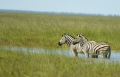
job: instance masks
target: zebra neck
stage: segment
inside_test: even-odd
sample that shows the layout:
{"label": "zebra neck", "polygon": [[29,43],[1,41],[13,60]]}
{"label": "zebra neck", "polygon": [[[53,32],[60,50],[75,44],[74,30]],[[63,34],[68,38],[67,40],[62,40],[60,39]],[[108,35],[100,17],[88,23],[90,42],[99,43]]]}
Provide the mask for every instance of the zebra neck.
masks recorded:
{"label": "zebra neck", "polygon": [[69,47],[71,45],[74,38],[72,36],[68,35],[64,36],[66,37],[66,43]]}
{"label": "zebra neck", "polygon": [[72,44],[72,40],[74,39],[67,39],[66,43],[68,47],[69,46]]}
{"label": "zebra neck", "polygon": [[71,44],[70,40],[69,42],[68,40],[66,44],[68,45],[66,46],[68,46],[72,45]]}

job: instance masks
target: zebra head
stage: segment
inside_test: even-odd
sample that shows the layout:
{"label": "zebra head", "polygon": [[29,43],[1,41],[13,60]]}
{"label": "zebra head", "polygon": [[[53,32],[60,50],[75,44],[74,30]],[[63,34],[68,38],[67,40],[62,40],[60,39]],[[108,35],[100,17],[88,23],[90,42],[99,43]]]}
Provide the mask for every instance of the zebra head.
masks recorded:
{"label": "zebra head", "polygon": [[58,43],[59,46],[61,46],[61,45],[66,43],[66,40],[65,35],[67,34],[63,34],[62,37]]}
{"label": "zebra head", "polygon": [[72,45],[78,44],[76,43],[81,43],[81,42],[83,43],[88,40],[81,34],[78,34],[76,38],[74,39],[72,43],[74,44]]}
{"label": "zebra head", "polygon": [[71,37],[73,36],[67,34],[63,34],[62,37],[58,43],[59,46],[61,46],[61,45],[66,43],[69,47],[71,45],[74,38],[75,37]]}

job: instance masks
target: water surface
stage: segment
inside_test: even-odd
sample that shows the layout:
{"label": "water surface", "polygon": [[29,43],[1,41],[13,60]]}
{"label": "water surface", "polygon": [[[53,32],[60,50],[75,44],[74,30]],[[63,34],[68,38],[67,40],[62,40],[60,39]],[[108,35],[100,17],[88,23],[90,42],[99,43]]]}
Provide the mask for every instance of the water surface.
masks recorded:
{"label": "water surface", "polygon": [[[32,48],[18,47],[10,47],[4,46],[6,47],[0,47],[0,50],[8,50],[17,52],[21,52],[33,54],[35,53],[40,54],[51,54],[60,55],[64,55],[70,57],[72,57],[72,52],[69,50],[51,50],[39,48]],[[112,62],[120,62],[120,52],[111,51],[111,58],[107,60],[105,60],[107,63]],[[93,60],[99,62],[104,61],[101,56],[100,54],[98,57],[100,59],[93,59],[92,57]],[[85,58],[85,55],[83,54],[79,54],[77,55],[81,58]]]}

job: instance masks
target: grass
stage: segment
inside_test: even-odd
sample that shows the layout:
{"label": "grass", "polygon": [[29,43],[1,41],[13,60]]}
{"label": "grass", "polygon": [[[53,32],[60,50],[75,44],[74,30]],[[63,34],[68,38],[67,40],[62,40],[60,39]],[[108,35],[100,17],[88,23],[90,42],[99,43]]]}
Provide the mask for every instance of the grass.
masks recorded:
{"label": "grass", "polygon": [[[65,15],[39,14],[33,14],[15,13],[0,13],[0,45],[3,46],[16,46],[33,47],[52,48],[59,48],[59,46],[57,44],[58,42],[61,38],[62,34],[67,33],[75,37],[76,37],[77,34],[81,33],[85,36],[90,40],[94,40],[98,42],[105,42],[109,44],[111,46],[112,50],[120,50],[119,46],[120,46],[119,40],[120,38],[120,29],[119,31],[120,25],[120,17],[111,17],[93,16],[89,16],[69,15]],[[63,46],[63,48],[67,48],[67,46]]]}
{"label": "grass", "polygon": [[32,76],[37,77],[104,77],[102,76],[109,77],[118,77],[120,75],[119,70],[120,72],[120,67],[119,63],[111,63],[107,64],[103,62],[101,63],[94,63],[93,61],[91,64],[89,60],[87,60],[79,58],[74,58],[63,56],[52,55],[40,54],[25,54],[21,52],[17,52],[7,51],[0,50],[0,77],[34,77]]}
{"label": "grass", "polygon": [[[62,49],[69,48],[65,45],[61,47],[60,48],[57,44],[60,39],[61,39],[62,35],[62,34],[67,33],[75,37],[76,37],[77,34],[81,33],[86,36],[89,40],[92,40],[100,42],[105,42],[109,44],[111,46],[112,50],[120,50],[119,46],[120,46],[119,40],[120,38],[120,17],[111,17],[93,16],[89,16],[69,15],[55,15],[49,14],[51,15],[45,14],[35,14],[15,13],[0,13],[0,46],[5,46],[18,47],[16,46],[23,47],[29,47],[33,48],[35,47],[51,49],[55,49],[62,48]],[[103,63],[105,62],[99,63],[91,62],[91,61],[80,58],[73,58],[65,56],[41,54],[32,54],[28,53],[28,54],[20,52],[7,51],[0,49],[0,77],[52,77],[118,77],[120,74],[119,75],[120,67],[119,62],[115,63]]]}

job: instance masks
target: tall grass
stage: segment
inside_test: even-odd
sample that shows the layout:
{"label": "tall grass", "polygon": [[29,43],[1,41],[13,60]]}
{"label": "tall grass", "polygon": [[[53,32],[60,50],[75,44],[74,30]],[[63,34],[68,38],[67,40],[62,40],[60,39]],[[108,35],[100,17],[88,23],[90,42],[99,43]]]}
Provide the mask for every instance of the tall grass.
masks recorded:
{"label": "tall grass", "polygon": [[[59,45],[58,47],[57,43],[61,38],[62,34],[66,33],[70,34],[75,37],[76,37],[77,34],[81,33],[85,36],[90,40],[94,40],[100,42],[105,42],[109,44],[111,46],[112,50],[120,50],[120,45],[119,41],[120,37],[120,17],[112,17],[88,16],[70,15],[55,15],[49,14],[51,15],[43,14],[33,14],[15,13],[0,13],[0,45],[5,46],[16,46],[35,47],[42,47],[51,48],[59,48]],[[66,46],[63,46],[63,48],[66,48]]]}
{"label": "tall grass", "polygon": [[90,63],[89,58],[88,60],[77,58],[72,58],[64,56],[49,55],[43,54],[25,54],[20,52],[4,51],[0,50],[0,77],[119,77],[120,73],[119,74],[120,68],[120,67],[119,63],[111,63],[107,64],[103,62],[101,63],[93,63],[95,62]]}
{"label": "tall grass", "polygon": [[[60,47],[56,44],[60,39],[62,36],[62,34],[66,33],[70,34],[75,37],[78,33],[82,33],[84,35],[90,40],[94,40],[100,42],[106,42],[111,46],[112,50],[120,50],[119,46],[120,46],[119,40],[120,38],[120,29],[119,31],[120,25],[120,18],[118,17],[103,17],[85,16],[73,15],[75,16],[69,15],[61,15],[33,14],[13,13],[0,13],[0,46],[15,46],[32,47],[53,48],[58,48]],[[109,63],[107,64],[103,62],[101,63],[97,63],[89,61],[89,59],[87,60],[79,58],[73,58],[65,56],[41,54],[34,54],[18,52],[6,51],[1,49],[0,52],[0,77],[118,77],[119,75],[120,67],[119,63]],[[63,48],[67,48],[64,44]]]}

